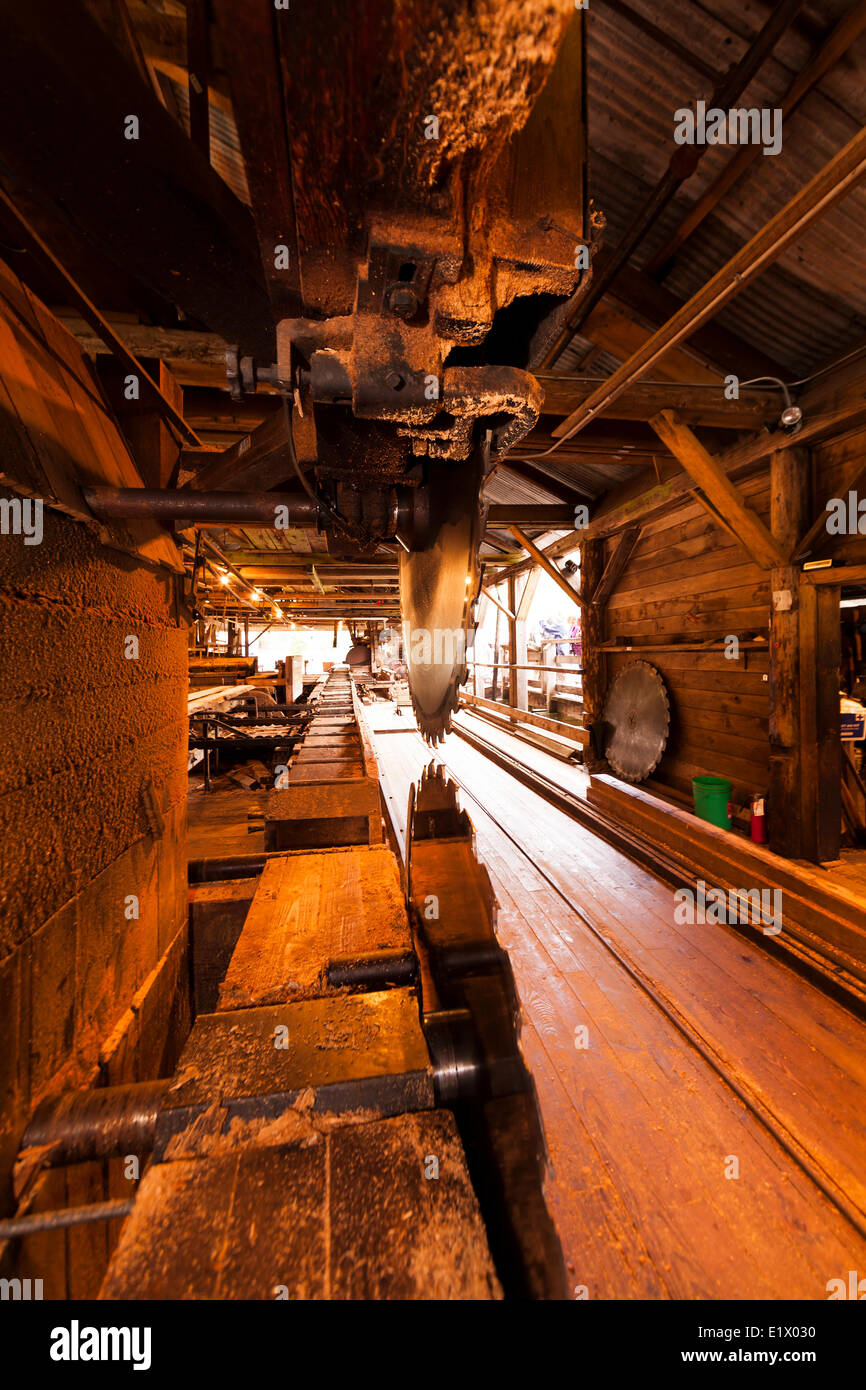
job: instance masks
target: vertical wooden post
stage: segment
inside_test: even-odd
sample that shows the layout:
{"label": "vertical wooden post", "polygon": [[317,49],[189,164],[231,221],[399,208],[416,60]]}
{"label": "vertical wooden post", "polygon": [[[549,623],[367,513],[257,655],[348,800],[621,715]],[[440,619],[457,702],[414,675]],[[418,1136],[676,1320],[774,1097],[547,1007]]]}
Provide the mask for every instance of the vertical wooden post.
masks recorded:
{"label": "vertical wooden post", "polygon": [[839,730],[839,670],[841,655],[839,602],[841,590],[839,586],[815,586],[804,580],[801,585],[800,632],[801,820],[802,825],[801,856],[817,863],[838,859],[841,837],[841,746]]}
{"label": "vertical wooden post", "polygon": [[[519,601],[516,607],[510,602],[509,606],[516,615],[516,662],[519,668],[528,666],[528,620],[530,608],[540,580],[541,570],[536,567],[528,573],[522,589]],[[517,692],[516,707],[522,710],[529,710],[529,671],[518,669],[516,673],[516,688]]]}
{"label": "vertical wooden post", "polygon": [[[805,731],[801,731],[800,690],[801,633],[801,586],[799,570],[795,566],[775,567],[770,572],[769,710],[770,761],[766,811],[769,844],[776,852],[798,858],[804,853],[801,796]],[[772,533],[785,555],[792,555],[807,525],[808,489],[808,457],[803,449],[776,451],[770,458],[770,523]]]}
{"label": "vertical wooden post", "polygon": [[493,660],[494,664],[491,675],[491,691],[490,698],[495,701],[497,697],[499,671],[498,667],[499,653],[499,633],[501,614],[501,610],[497,606],[496,611],[493,646]]}
{"label": "vertical wooden post", "polygon": [[[593,606],[590,602],[582,611],[582,678],[583,722],[585,729],[601,721],[606,689],[606,662],[604,653],[599,650],[604,640],[605,615],[603,606]],[[581,569],[580,584],[583,595],[592,596],[604,570],[604,540],[595,538],[584,540],[580,549]],[[584,748],[584,764],[591,772],[604,766],[604,759],[596,754],[590,744]]]}
{"label": "vertical wooden post", "polygon": [[508,701],[512,708],[518,708],[518,686],[517,682],[518,644],[516,609],[516,581],[514,576],[509,576],[507,580],[507,606],[512,616],[508,618],[509,672]]}
{"label": "vertical wooden post", "polygon": [[[839,737],[838,687],[840,655],[839,586],[814,586],[793,566],[772,569],[769,680],[770,712],[770,781],[767,805],[769,844],[780,853],[819,862],[837,859],[840,845],[841,749]],[[792,449],[771,455],[771,528],[783,551],[791,555],[805,530],[809,512],[809,457],[806,450]]]}

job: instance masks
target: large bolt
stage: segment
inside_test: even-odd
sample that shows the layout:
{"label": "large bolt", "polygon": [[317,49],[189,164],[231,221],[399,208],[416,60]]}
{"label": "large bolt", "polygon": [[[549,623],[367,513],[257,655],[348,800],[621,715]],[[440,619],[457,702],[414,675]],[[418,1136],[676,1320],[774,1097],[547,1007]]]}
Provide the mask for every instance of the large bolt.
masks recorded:
{"label": "large bolt", "polygon": [[404,319],[410,318],[417,312],[418,306],[417,295],[409,284],[400,284],[391,288],[388,293],[387,300],[388,306],[391,312]]}

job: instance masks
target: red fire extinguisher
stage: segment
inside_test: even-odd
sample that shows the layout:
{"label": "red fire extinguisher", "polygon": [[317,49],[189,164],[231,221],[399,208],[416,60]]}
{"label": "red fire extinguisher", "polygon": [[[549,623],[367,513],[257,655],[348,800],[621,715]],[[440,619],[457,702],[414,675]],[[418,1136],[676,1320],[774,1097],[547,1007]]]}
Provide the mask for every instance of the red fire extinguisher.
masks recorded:
{"label": "red fire extinguisher", "polygon": [[750,834],[753,842],[762,844],[766,842],[765,804],[763,795],[755,794],[752,798],[751,807]]}

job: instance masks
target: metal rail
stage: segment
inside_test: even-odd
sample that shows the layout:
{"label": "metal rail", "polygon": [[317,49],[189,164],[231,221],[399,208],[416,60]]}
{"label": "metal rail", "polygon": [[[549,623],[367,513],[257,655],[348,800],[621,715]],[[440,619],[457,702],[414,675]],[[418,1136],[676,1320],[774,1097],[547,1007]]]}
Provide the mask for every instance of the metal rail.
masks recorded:
{"label": "metal rail", "polygon": [[[624,951],[613,944],[603,929],[565,892],[477,795],[461,779],[440,753],[434,753],[434,757],[446,770],[455,783],[470,797],[575,914],[597,941],[712,1069],[827,1199],[862,1237],[866,1238],[866,1212],[852,1200],[766,1103],[745,1083],[735,1078],[728,1063],[667,995],[662,992]],[[466,738],[465,731],[457,730],[460,737]]]}

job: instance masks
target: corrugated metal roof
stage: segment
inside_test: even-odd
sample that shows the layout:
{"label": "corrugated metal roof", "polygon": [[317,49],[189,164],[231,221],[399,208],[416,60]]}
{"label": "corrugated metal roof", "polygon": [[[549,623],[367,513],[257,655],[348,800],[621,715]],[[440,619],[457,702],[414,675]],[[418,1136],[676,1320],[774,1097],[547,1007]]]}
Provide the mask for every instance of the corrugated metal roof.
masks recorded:
{"label": "corrugated metal roof", "polygon": [[[710,95],[708,81],[677,56],[666,52],[623,14],[600,1],[587,14],[590,192],[608,221],[604,244],[613,247],[666,167],[673,150],[674,112]],[[866,337],[866,267],[862,250],[866,210],[866,189],[860,186],[826,214],[777,263],[737,297],[718,320],[798,375]],[[864,33],[784,123],[782,152],[776,157],[761,156],[708,217],[682,252],[665,286],[687,299],[824,166],[866,121],[866,37]],[[739,58],[769,15],[770,6],[737,0],[715,0],[711,7],[694,0],[679,0],[675,6],[661,7],[647,0],[633,0],[631,7],[682,43],[685,37],[698,56],[720,73]],[[848,7],[843,0],[815,0],[785,34],[737,106],[776,106],[792,81]],[[643,266],[737,151],[726,147],[709,147],[700,166],[632,259],[636,266]],[[563,370],[574,367],[575,352],[559,360]]]}

